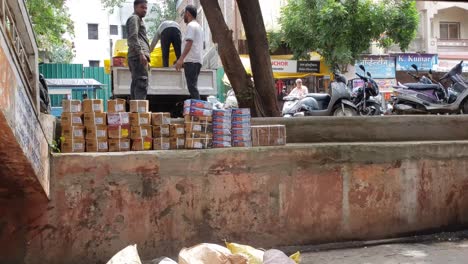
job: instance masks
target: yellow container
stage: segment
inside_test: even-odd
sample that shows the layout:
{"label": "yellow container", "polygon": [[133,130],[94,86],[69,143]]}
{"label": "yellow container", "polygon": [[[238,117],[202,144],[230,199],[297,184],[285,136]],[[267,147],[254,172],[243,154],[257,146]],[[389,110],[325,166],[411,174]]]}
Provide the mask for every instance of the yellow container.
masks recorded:
{"label": "yellow container", "polygon": [[[150,55],[150,66],[154,68],[163,68],[162,51],[160,44],[158,44]],[[128,47],[126,38],[121,40],[117,40],[115,44],[114,51],[114,56],[117,57],[127,57],[128,53]],[[169,60],[169,66],[171,67],[176,61],[176,57],[175,52],[173,47],[172,45],[170,49]],[[110,60],[108,63],[110,64]],[[110,68],[109,66],[109,70],[110,72]]]}

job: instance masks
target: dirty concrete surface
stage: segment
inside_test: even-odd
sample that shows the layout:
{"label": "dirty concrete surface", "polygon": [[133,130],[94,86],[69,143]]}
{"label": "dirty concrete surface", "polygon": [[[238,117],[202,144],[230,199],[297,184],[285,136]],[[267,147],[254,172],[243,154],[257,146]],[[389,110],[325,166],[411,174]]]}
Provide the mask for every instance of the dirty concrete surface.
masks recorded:
{"label": "dirty concrete surface", "polygon": [[466,231],[465,232],[444,236],[434,235],[431,240],[427,240],[410,243],[397,243],[387,244],[365,247],[312,252],[302,254],[302,264],[314,264],[318,263],[323,264],[400,264],[443,264],[447,263],[456,264],[468,263],[468,238],[464,235]]}

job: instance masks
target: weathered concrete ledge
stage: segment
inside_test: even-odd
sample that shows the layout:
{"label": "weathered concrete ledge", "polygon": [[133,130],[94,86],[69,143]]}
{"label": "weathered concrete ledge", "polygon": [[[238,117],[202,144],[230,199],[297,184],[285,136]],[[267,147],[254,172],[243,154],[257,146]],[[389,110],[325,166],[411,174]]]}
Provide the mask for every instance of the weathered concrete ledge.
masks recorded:
{"label": "weathered concrete ledge", "polygon": [[25,231],[25,262],[29,264],[42,263],[103,263],[118,250],[131,243],[137,243],[140,254],[145,259],[163,255],[175,254],[183,247],[202,242],[220,242],[224,239],[266,248],[275,246],[386,238],[432,229],[443,229],[448,226],[468,226],[468,141],[441,142],[366,143],[340,144],[312,144],[290,145],[286,147],[195,151],[161,151],[134,153],[76,154],[54,155],[51,168],[51,202],[24,201],[28,207]]}

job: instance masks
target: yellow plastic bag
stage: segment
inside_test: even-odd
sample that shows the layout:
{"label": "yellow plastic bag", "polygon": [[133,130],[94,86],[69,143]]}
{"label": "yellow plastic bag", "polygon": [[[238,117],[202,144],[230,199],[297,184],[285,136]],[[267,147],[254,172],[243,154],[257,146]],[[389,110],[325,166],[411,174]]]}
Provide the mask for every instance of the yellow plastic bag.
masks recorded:
{"label": "yellow plastic bag", "polygon": [[249,260],[249,264],[262,264],[263,262],[263,258],[264,252],[247,245],[243,245],[234,243],[230,243],[226,242],[226,247],[230,250],[232,254],[243,254],[247,256]]}
{"label": "yellow plastic bag", "polygon": [[[163,67],[162,53],[162,49],[160,45],[161,44],[158,44],[151,53],[150,56],[150,66],[154,68],[159,68]],[[126,58],[128,54],[128,49],[127,40],[125,39],[120,39],[122,40],[117,40],[114,47],[114,57],[124,57]],[[176,57],[174,49],[172,45],[171,46],[169,56],[169,66],[172,66],[175,61],[176,61]]]}
{"label": "yellow plastic bag", "polygon": [[290,256],[290,258],[296,262],[298,264],[300,263],[301,255],[299,251]]}

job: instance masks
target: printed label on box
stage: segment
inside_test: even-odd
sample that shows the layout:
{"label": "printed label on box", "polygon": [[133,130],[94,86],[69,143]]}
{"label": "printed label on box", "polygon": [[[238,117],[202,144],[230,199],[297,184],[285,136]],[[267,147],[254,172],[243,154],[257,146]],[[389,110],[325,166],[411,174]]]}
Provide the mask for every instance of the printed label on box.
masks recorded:
{"label": "printed label on box", "polygon": [[141,135],[142,137],[146,137],[148,135],[148,131],[146,129],[142,129],[141,131]]}
{"label": "printed label on box", "polygon": [[129,117],[130,116],[126,115],[122,117],[122,123],[124,124],[128,124],[129,122]]}
{"label": "printed label on box", "polygon": [[193,125],[193,131],[200,132],[202,130],[202,126],[200,125]]}
{"label": "printed label on box", "polygon": [[161,144],[161,148],[165,150],[169,150],[170,148],[170,143],[164,142],[166,143],[163,143]]}
{"label": "printed label on box", "polygon": [[145,113],[146,111],[146,107],[139,107],[138,110],[139,113]]}
{"label": "printed label on box", "polygon": [[194,142],[194,148],[203,148],[203,144],[200,142]]}
{"label": "printed label on box", "polygon": [[81,105],[71,105],[71,112],[81,112]]}
{"label": "printed label on box", "polygon": [[72,123],[75,124],[81,124],[81,118],[79,117],[73,117],[72,119]]}
{"label": "printed label on box", "polygon": [[144,145],[144,149],[150,149],[151,147],[151,142],[146,142],[145,140]]}
{"label": "printed label on box", "polygon": [[103,118],[97,117],[95,119],[95,123],[98,125],[102,125],[104,123]]}
{"label": "printed label on box", "polygon": [[185,133],[185,129],[183,128],[177,128],[176,130],[176,134],[177,134],[181,135]]}
{"label": "printed label on box", "polygon": [[108,146],[107,142],[99,142],[98,147],[98,149],[102,149],[101,150],[109,148],[108,147]]}
{"label": "printed label on box", "polygon": [[73,144],[73,150],[80,150],[84,148],[83,143],[77,143]]}
{"label": "printed label on box", "polygon": [[97,137],[105,137],[106,135],[106,131],[104,130],[97,130]]}
{"label": "printed label on box", "polygon": [[121,131],[122,137],[128,137],[129,133],[128,129],[126,129],[122,128]]}
{"label": "printed label on box", "polygon": [[121,148],[126,149],[130,148],[130,143],[128,142],[121,142]]}
{"label": "printed label on box", "polygon": [[184,145],[185,143],[185,139],[177,139],[176,144],[176,145],[181,146],[179,145]]}
{"label": "printed label on box", "polygon": [[161,128],[161,134],[169,134],[169,128]]}
{"label": "printed label on box", "polygon": [[148,118],[140,117],[139,122],[141,124],[148,124]]}
{"label": "printed label on box", "polygon": [[101,105],[99,104],[93,104],[93,111],[100,111],[101,109]]}
{"label": "printed label on box", "polygon": [[73,133],[74,136],[77,137],[82,137],[83,135],[83,131],[81,130],[74,130]]}
{"label": "printed label on box", "polygon": [[115,107],[115,111],[117,112],[124,111],[124,105],[122,104],[116,104]]}

